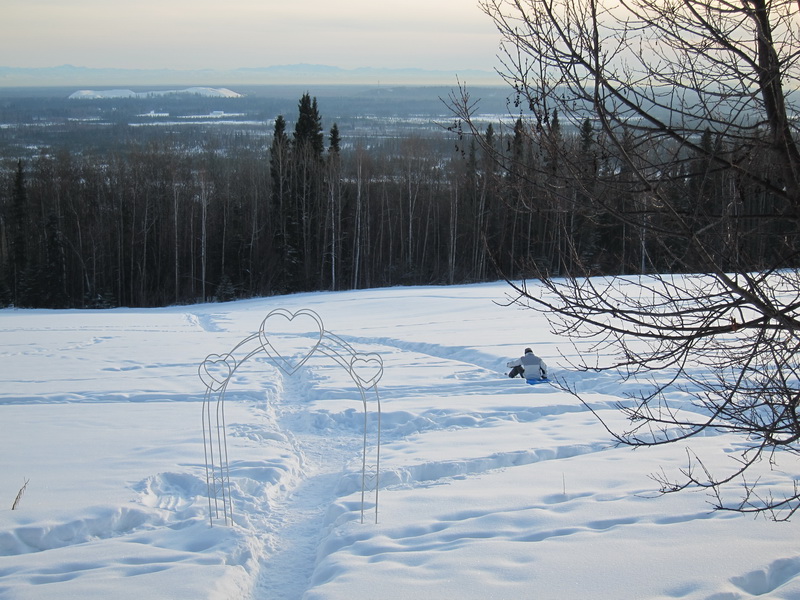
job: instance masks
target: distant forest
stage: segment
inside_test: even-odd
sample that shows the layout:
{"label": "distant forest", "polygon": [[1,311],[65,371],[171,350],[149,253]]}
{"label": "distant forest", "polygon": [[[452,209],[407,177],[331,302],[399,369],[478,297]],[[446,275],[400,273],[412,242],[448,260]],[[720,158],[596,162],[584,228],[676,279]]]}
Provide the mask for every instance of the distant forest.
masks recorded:
{"label": "distant forest", "polygon": [[[661,272],[691,269],[692,261],[665,230],[659,240],[650,239],[653,215],[639,210],[645,190],[639,189],[617,156],[597,152],[597,130],[590,121],[562,127],[558,113],[550,115],[544,136],[520,118],[512,128],[489,122],[479,137],[462,134],[456,122],[448,136],[342,140],[337,124],[325,132],[316,99],[304,93],[292,121],[279,115],[270,136],[223,135],[191,145],[170,135],[144,141],[129,139],[116,148],[93,154],[63,149],[7,163],[0,180],[0,305],[57,308],[76,307],[157,306],[309,291],[424,284],[450,284],[522,277],[535,273],[551,276]],[[739,231],[748,231],[746,254],[770,262],[784,246],[781,219],[761,219],[775,202],[763,189],[751,190],[703,158],[686,155],[673,173],[663,173],[662,185],[686,210],[718,224],[706,227],[698,220],[697,235],[705,236],[711,247]],[[605,197],[621,220],[604,213],[588,196]],[[699,143],[709,148],[717,142],[708,132]],[[675,149],[651,148],[652,152],[680,152]],[[733,213],[736,220],[718,218]]]}

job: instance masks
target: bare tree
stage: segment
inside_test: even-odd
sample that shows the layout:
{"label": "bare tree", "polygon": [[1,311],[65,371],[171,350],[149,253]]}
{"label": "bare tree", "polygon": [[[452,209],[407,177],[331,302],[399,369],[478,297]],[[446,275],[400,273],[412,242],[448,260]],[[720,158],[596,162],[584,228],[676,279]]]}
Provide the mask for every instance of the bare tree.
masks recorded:
{"label": "bare tree", "polygon": [[[646,378],[652,385],[620,406],[630,420],[628,429],[611,431],[621,443],[650,447],[719,432],[732,432],[744,438],[732,470],[714,473],[694,454],[679,476],[655,475],[665,493],[699,486],[709,489],[716,509],[765,513],[776,519],[788,519],[800,506],[800,491],[791,475],[773,488],[750,477],[763,466],[792,465],[800,449],[800,288],[798,226],[800,211],[800,150],[797,143],[797,91],[800,77],[800,5],[794,0],[619,0],[616,4],[594,0],[483,0],[480,5],[502,34],[501,73],[514,90],[514,102],[533,146],[553,150],[553,114],[561,120],[561,135],[571,130],[573,142],[559,145],[559,178],[544,178],[528,166],[524,176],[586,217],[603,242],[590,252],[580,246],[573,229],[563,231],[562,260],[567,277],[556,279],[532,261],[524,265],[544,286],[512,282],[514,302],[547,311],[554,331],[587,343],[580,370],[617,370],[626,378]],[[482,138],[472,120],[475,104],[464,87],[451,95],[451,108],[478,142]],[[602,365],[594,360],[599,350],[615,358]],[[722,495],[731,485],[739,492],[733,501]]]}

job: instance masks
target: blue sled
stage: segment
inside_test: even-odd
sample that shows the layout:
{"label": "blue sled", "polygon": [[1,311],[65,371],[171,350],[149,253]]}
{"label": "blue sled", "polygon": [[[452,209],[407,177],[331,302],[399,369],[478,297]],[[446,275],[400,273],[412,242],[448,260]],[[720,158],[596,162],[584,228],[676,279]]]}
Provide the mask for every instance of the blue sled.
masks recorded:
{"label": "blue sled", "polygon": [[540,378],[538,379],[526,379],[526,383],[529,385],[536,385],[544,383],[549,383],[549,379],[547,378]]}

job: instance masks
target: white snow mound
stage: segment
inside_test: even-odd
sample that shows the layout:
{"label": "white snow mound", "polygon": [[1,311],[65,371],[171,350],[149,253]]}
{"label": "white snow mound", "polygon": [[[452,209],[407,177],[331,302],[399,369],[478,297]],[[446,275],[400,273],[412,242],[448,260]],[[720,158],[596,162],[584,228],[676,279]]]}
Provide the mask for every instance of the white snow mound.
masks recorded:
{"label": "white snow mound", "polygon": [[243,95],[226,88],[196,87],[192,87],[180,90],[166,90],[138,92],[128,89],[92,90],[80,90],[72,93],[68,99],[106,99],[129,98],[143,98],[172,95],[194,95],[215,98],[239,98]]}

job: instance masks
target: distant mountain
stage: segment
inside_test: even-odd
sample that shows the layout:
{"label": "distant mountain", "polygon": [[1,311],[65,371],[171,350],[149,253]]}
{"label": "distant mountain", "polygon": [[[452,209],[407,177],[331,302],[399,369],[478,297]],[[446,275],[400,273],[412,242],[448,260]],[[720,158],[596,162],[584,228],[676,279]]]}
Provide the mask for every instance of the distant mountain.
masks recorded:
{"label": "distant mountain", "polygon": [[297,64],[227,70],[112,69],[79,67],[68,65],[45,68],[0,67],[0,87],[79,86],[173,86],[177,85],[198,86],[282,84],[361,84],[452,85],[458,80],[474,85],[500,85],[503,81],[493,72],[478,70],[450,71],[412,68],[404,69],[385,69],[369,67],[348,69],[325,65]]}

